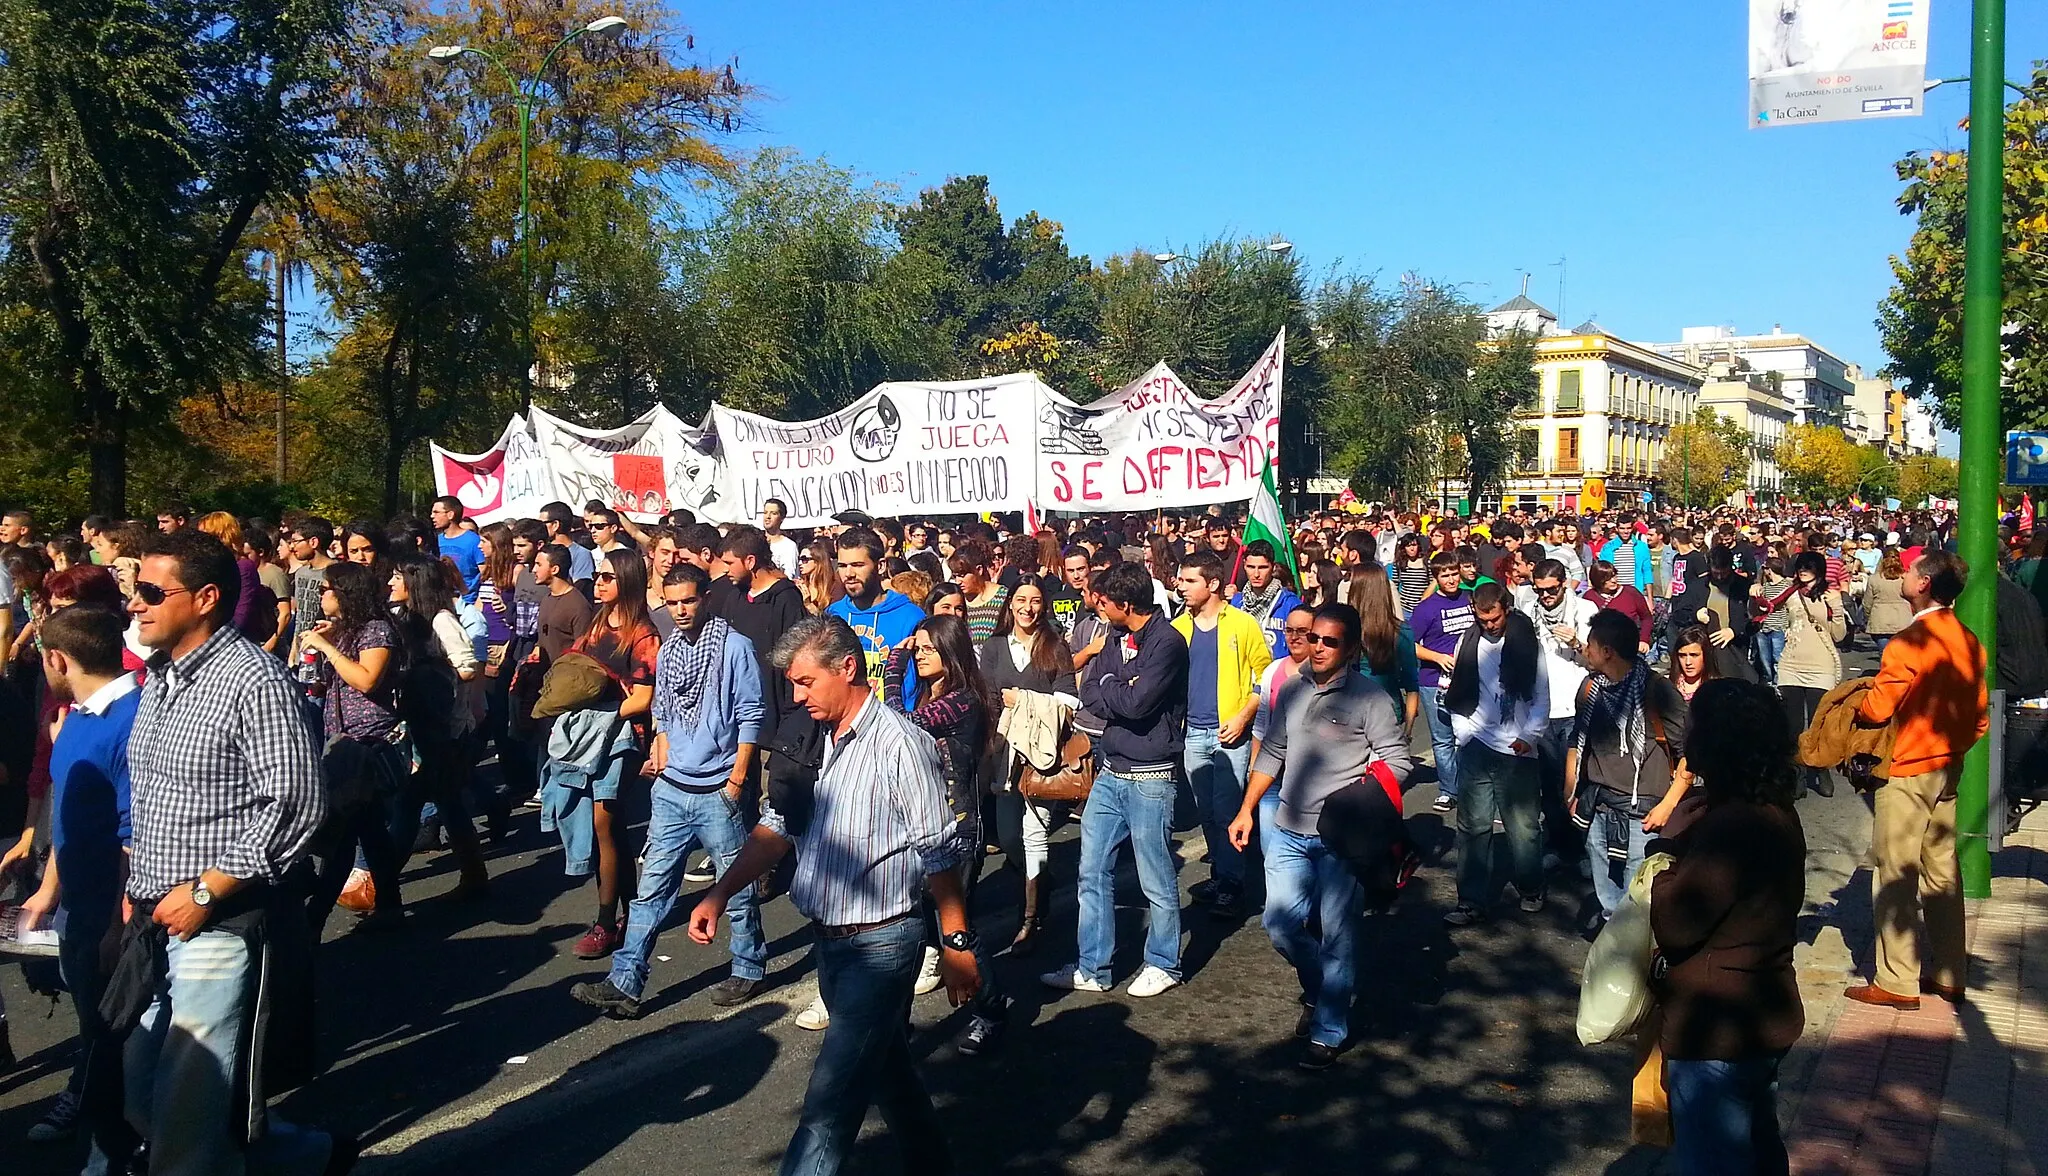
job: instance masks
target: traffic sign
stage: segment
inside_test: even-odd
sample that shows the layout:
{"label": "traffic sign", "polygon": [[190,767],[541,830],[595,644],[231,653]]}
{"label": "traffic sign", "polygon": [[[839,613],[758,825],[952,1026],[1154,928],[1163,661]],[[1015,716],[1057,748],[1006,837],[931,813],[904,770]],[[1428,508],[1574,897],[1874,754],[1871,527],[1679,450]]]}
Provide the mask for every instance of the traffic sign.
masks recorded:
{"label": "traffic sign", "polygon": [[2048,485],[2048,432],[2030,431],[2014,431],[2007,434],[2006,469],[2005,484],[2017,486]]}

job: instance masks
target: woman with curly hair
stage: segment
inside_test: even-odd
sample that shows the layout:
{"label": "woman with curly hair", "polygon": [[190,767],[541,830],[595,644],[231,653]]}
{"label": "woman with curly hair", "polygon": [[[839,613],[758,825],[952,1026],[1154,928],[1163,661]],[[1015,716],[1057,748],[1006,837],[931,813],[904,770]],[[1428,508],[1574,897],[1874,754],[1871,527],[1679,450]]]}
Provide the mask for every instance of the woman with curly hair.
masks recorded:
{"label": "woman with curly hair", "polygon": [[1800,791],[1792,733],[1782,721],[1779,701],[1768,688],[1737,679],[1719,679],[1703,685],[1691,702],[1685,758],[1705,800],[1698,815],[1671,838],[1652,843],[1650,853],[1672,852],[1677,862],[1652,882],[1651,925],[1666,967],[1656,984],[1662,1016],[1659,1038],[1665,1057],[1677,1171],[1682,1175],[1787,1172],[1788,1164],[1774,1103],[1779,1065],[1803,1031],[1803,1011],[1793,958],[1804,894],[1805,840],[1794,805]]}

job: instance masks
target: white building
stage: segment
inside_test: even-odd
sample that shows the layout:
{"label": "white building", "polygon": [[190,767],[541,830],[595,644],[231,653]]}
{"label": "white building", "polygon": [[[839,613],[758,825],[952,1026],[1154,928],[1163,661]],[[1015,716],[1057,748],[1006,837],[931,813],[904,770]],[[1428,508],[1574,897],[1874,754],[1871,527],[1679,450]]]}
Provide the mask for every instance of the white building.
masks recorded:
{"label": "white building", "polygon": [[1680,342],[1648,344],[1652,350],[1702,369],[1716,362],[1746,361],[1750,370],[1769,375],[1774,374],[1794,413],[1794,423],[1848,425],[1849,406],[1856,390],[1848,374],[1849,365],[1821,345],[1799,334],[1787,334],[1779,327],[1764,335],[1736,335],[1731,327],[1684,327]]}
{"label": "white building", "polygon": [[[1538,335],[1534,365],[1540,383],[1534,396],[1516,411],[1517,460],[1503,496],[1505,503],[1535,509],[1599,509],[1601,503],[1639,503],[1652,490],[1671,426],[1692,418],[1706,374],[1697,367],[1613,336],[1591,321],[1570,332],[1559,330],[1555,314],[1521,294],[1487,313],[1491,334],[1518,329]],[[1490,500],[1477,504],[1482,510],[1495,506]]]}
{"label": "white building", "polygon": [[1904,453],[1908,455],[1934,455],[1937,449],[1938,431],[1933,410],[1923,402],[1916,400],[1904,400],[1902,410],[1902,444]]}
{"label": "white building", "polygon": [[1746,479],[1746,489],[1759,500],[1781,493],[1783,481],[1776,454],[1794,417],[1792,406],[1776,383],[1759,372],[1733,370],[1733,366],[1721,361],[1710,369],[1708,382],[1701,387],[1699,406],[1713,409],[1718,417],[1732,422],[1748,435],[1749,470]]}

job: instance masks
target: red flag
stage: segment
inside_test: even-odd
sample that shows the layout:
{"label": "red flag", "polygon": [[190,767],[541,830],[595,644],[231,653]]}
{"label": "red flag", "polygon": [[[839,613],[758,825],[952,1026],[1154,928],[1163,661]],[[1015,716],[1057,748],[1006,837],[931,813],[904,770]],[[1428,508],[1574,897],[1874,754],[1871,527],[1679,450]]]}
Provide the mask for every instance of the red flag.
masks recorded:
{"label": "red flag", "polygon": [[2018,531],[2022,534],[2030,533],[2034,529],[2035,517],[2035,509],[2030,497],[2027,493],[2023,492],[2022,500],[2019,511]]}
{"label": "red flag", "polygon": [[1036,509],[1035,502],[1028,498],[1023,512],[1023,526],[1024,534],[1035,537],[1042,528],[1042,521]]}

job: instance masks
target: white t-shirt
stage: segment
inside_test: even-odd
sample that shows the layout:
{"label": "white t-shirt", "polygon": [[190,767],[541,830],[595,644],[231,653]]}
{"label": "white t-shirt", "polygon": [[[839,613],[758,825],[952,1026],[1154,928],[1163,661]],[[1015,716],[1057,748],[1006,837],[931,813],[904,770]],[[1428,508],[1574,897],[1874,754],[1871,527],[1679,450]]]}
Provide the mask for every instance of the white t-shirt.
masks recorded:
{"label": "white t-shirt", "polygon": [[796,542],[785,535],[767,537],[772,562],[788,577],[795,578],[799,572],[797,568],[799,551]]}
{"label": "white t-shirt", "polygon": [[[1532,593],[1529,605],[1521,610],[1533,622],[1542,650],[1550,704],[1550,719],[1570,718],[1575,716],[1578,692],[1589,672],[1576,661],[1573,651],[1555,636],[1541,617],[1540,608]],[[1568,590],[1559,605],[1565,625],[1569,623],[1581,644],[1589,637],[1589,621],[1599,610],[1593,602]]]}

